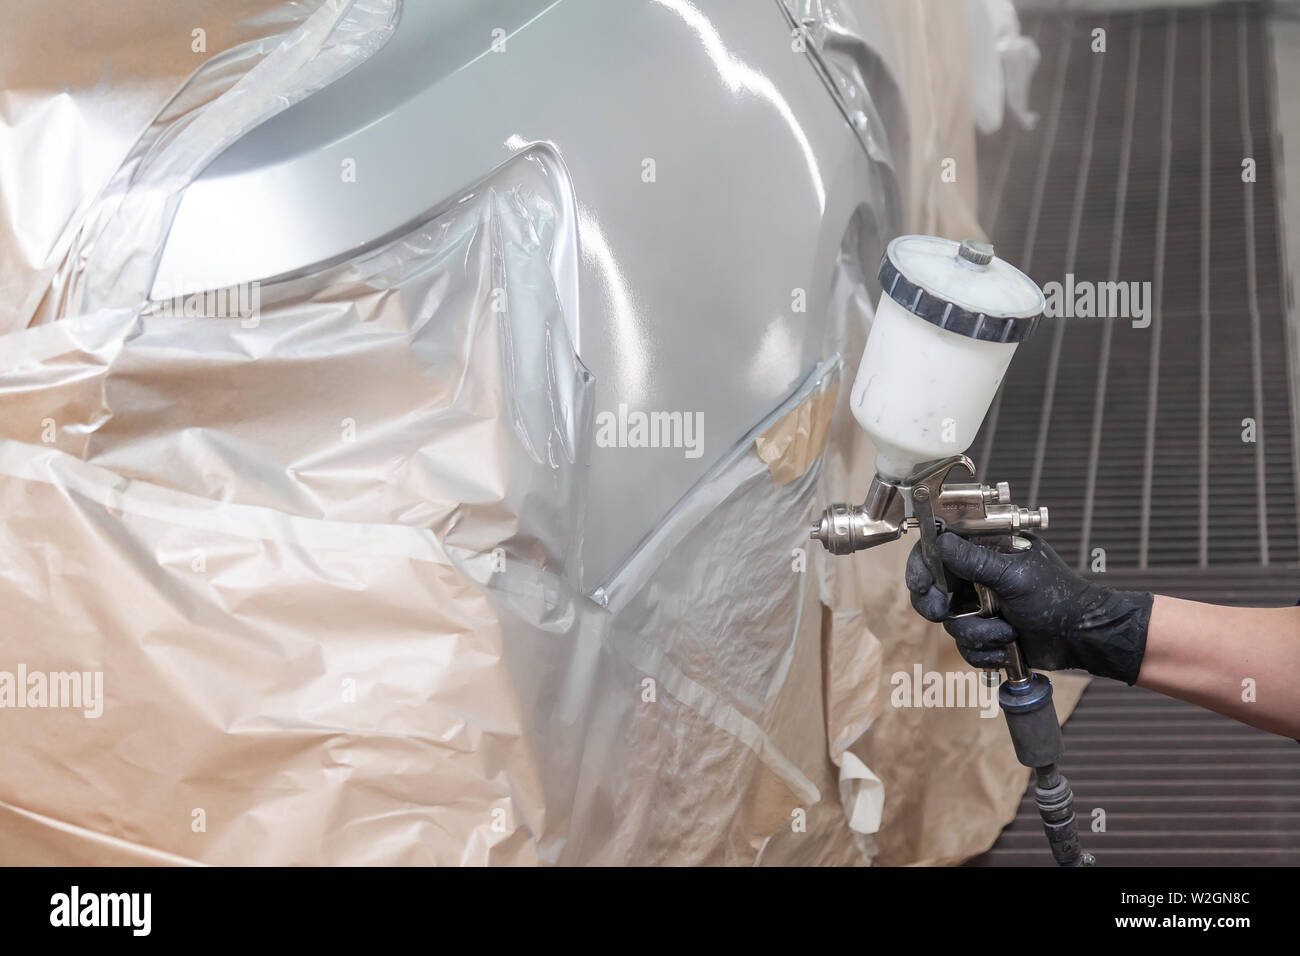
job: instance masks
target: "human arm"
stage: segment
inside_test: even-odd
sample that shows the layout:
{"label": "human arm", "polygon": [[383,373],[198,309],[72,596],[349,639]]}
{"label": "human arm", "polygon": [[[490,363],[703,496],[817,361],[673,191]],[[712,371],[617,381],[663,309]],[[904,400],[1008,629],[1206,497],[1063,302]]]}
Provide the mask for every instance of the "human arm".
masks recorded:
{"label": "human arm", "polygon": [[[1030,550],[1006,554],[979,546],[950,533],[938,539],[943,562],[956,576],[986,585],[999,596],[999,616],[991,618],[969,617],[944,622],[968,662],[981,667],[1000,667],[1006,660],[1007,646],[1017,639],[1028,665],[1045,669],[1074,668],[1140,685],[1211,709],[1265,730],[1300,737],[1300,608],[1231,608],[1107,588],[1076,575],[1042,539],[1030,534]],[[906,574],[913,605],[927,620],[943,620],[949,607],[914,548]]]}

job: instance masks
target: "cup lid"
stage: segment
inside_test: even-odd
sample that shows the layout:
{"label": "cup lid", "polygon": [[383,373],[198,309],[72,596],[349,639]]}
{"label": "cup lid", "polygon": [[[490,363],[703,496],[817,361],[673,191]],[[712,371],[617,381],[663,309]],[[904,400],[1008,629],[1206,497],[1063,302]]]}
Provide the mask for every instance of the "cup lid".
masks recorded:
{"label": "cup lid", "polygon": [[1037,326],[1046,305],[1042,291],[1028,276],[996,255],[992,244],[978,240],[957,241],[924,235],[906,235],[890,241],[881,262],[879,277],[885,292],[903,308],[934,325],[963,336],[986,341],[1014,343],[1027,339]]}

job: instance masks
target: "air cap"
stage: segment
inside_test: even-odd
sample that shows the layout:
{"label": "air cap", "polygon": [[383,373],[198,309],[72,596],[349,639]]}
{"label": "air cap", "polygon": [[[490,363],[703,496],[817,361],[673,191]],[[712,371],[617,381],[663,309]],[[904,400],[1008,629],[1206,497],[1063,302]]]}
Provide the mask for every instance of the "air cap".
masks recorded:
{"label": "air cap", "polygon": [[881,261],[879,276],[884,292],[906,310],[943,329],[978,340],[1015,344],[1026,339],[1036,328],[1046,306],[1042,291],[1027,275],[995,255],[994,247],[989,242],[968,239],[961,242],[923,235],[907,235],[891,240]]}

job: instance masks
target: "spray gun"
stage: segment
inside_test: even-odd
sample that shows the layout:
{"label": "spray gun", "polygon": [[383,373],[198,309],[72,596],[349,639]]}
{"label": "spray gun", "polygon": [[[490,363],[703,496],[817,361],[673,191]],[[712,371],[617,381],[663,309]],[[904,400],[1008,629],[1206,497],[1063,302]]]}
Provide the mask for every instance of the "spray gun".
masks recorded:
{"label": "spray gun", "polygon": [[[848,554],[898,539],[909,529],[919,533],[921,556],[937,587],[951,596],[949,617],[998,614],[997,596],[985,586],[955,579],[947,573],[938,552],[937,537],[948,530],[982,546],[1008,552],[1031,547],[1021,530],[1048,528],[1048,509],[1031,510],[1014,504],[1006,481],[991,486],[977,481],[975,464],[961,452],[970,446],[1019,343],[1032,334],[1046,305],[1042,292],[1031,279],[995,255],[991,244],[972,240],[961,242],[926,236],[902,236],[890,242],[878,271],[883,291],[851,395],[852,413],[877,446],[876,471],[863,505],[831,504],[810,531],[834,555]],[[1035,797],[1054,858],[1062,866],[1092,865],[1093,857],[1080,849],[1069,783],[1056,767],[1063,751],[1049,677],[1029,670],[1013,643],[998,694],[1018,760],[1035,772]],[[989,671],[985,679],[997,682],[998,671]]]}

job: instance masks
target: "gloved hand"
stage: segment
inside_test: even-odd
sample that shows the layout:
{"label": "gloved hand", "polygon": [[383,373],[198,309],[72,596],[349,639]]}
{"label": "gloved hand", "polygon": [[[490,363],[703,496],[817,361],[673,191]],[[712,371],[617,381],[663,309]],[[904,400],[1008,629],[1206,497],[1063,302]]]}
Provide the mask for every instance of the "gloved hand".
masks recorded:
{"label": "gloved hand", "polygon": [[[1119,591],[1101,587],[1080,577],[1037,535],[1022,533],[1033,545],[1022,552],[1003,553],[977,545],[951,532],[938,537],[939,553],[950,575],[987,586],[998,595],[999,616],[988,618],[970,616],[944,622],[945,629],[955,638],[962,655],[972,666],[992,668],[1006,665],[1007,645],[1019,638],[1023,658],[1030,667],[1043,669],[1082,668],[1096,675],[1136,683],[1144,653],[1153,597],[1152,593]],[[948,597],[938,589],[922,560],[919,542],[911,551],[905,577],[915,610],[930,621],[943,621],[949,610]]]}

